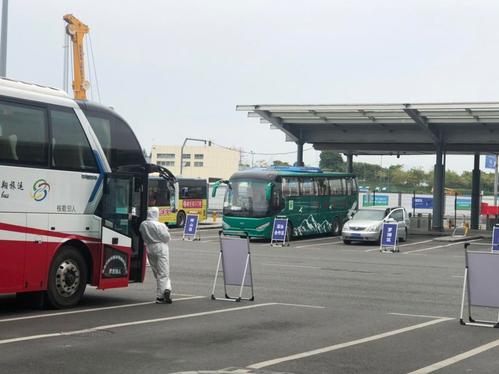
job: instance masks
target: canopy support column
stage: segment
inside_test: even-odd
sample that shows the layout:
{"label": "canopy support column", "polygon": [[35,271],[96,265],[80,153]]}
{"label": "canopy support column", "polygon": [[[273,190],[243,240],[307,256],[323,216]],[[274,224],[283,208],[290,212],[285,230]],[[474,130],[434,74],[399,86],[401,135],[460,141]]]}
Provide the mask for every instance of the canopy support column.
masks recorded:
{"label": "canopy support column", "polygon": [[304,144],[302,140],[300,139],[296,142],[297,146],[297,160],[295,164],[295,166],[304,166],[303,157],[303,150]]}
{"label": "canopy support column", "polygon": [[441,146],[438,146],[436,152],[436,163],[434,167],[434,174],[433,197],[433,210],[432,231],[443,231],[443,214],[445,198],[444,191],[444,177],[445,171],[443,163],[443,150]]}
{"label": "canopy support column", "polygon": [[346,171],[348,173],[353,173],[353,155],[350,153],[345,156],[347,156],[347,160]]}
{"label": "canopy support column", "polygon": [[480,211],[480,179],[481,175],[480,168],[480,154],[476,153],[474,156],[474,167],[472,175],[472,186],[471,209],[471,229],[478,229],[479,225]]}

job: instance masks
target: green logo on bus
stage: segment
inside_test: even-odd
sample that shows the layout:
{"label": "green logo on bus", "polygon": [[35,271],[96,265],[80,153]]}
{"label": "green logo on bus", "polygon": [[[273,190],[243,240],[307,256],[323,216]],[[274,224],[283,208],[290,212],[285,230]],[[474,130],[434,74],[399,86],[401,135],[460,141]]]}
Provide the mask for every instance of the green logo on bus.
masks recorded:
{"label": "green logo on bus", "polygon": [[33,185],[33,191],[32,196],[34,200],[38,202],[42,201],[47,197],[48,193],[50,190],[50,186],[47,182],[47,181],[43,179],[38,179]]}

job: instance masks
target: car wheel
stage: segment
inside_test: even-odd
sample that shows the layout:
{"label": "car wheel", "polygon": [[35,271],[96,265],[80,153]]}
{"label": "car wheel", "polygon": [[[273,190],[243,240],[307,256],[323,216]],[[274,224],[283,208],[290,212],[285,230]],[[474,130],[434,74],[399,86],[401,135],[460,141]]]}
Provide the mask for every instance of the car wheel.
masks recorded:
{"label": "car wheel", "polygon": [[351,240],[347,240],[345,239],[343,240],[344,244],[349,245],[351,244]]}
{"label": "car wheel", "polygon": [[406,242],[407,240],[408,235],[408,231],[407,228],[404,228],[404,233],[403,237],[400,238],[400,242]]}
{"label": "car wheel", "polygon": [[55,256],[49,271],[48,288],[46,294],[49,303],[55,308],[65,308],[74,306],[78,304],[85,290],[87,281],[87,265],[83,256],[77,249],[71,246],[63,246]]}

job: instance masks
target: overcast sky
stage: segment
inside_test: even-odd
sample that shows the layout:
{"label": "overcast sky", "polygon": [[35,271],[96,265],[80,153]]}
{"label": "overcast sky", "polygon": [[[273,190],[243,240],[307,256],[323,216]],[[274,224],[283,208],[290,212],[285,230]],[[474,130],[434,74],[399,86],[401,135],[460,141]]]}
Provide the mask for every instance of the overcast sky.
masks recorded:
{"label": "overcast sky", "polygon": [[[206,138],[222,145],[240,147],[248,151],[267,153],[296,151],[295,143],[286,143],[283,134],[234,109],[237,104],[307,104],[480,101],[499,101],[499,0],[379,0],[302,0],[201,0],[197,1],[137,0],[10,0],[7,74],[9,78],[62,87],[63,69],[64,14],[71,13],[89,25],[103,105],[112,106],[129,121],[143,146],[149,151],[152,144],[181,144],[186,137]],[[428,170],[433,167],[434,157],[385,157],[382,165],[401,163],[406,168],[420,166]],[[473,156],[448,156],[448,168],[459,171],[472,169]],[[318,151],[305,151],[305,163],[313,165],[319,163]],[[380,164],[380,156],[354,158]],[[273,158],[294,162],[295,154]]]}

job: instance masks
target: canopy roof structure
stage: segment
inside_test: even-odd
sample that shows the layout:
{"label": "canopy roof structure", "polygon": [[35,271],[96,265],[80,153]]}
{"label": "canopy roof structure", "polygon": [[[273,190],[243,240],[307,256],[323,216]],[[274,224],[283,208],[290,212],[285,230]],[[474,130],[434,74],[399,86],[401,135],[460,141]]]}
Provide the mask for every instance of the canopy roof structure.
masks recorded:
{"label": "canopy roof structure", "polygon": [[391,154],[396,155],[434,153],[438,150],[448,153],[499,153],[499,102],[476,102],[471,103],[371,104],[323,105],[238,105],[236,111],[247,111],[249,117],[258,117],[262,123],[267,123],[285,133],[287,141],[312,144],[316,150],[332,150],[349,154]]}

